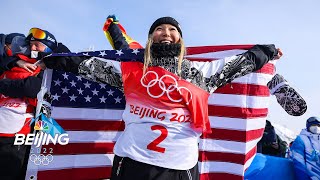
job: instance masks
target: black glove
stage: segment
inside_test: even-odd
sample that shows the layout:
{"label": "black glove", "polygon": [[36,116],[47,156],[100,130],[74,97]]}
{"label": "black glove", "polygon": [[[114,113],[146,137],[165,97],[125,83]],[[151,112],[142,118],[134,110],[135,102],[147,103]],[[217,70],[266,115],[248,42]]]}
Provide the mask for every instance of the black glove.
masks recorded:
{"label": "black glove", "polygon": [[278,53],[278,51],[275,46],[276,45],[271,44],[269,45],[256,45],[254,46],[242,55],[247,59],[253,61],[254,65],[255,63],[255,68],[253,71],[259,70],[260,69],[270,60],[274,59],[274,57],[276,57]]}

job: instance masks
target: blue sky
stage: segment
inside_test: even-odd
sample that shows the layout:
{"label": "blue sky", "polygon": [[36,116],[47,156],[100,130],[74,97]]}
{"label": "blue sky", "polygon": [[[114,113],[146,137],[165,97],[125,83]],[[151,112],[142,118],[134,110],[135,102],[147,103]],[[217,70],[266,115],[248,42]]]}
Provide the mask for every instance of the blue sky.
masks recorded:
{"label": "blue sky", "polygon": [[318,76],[320,61],[318,57],[320,37],[320,26],[319,22],[320,16],[320,1],[316,0],[293,1],[289,0],[271,0],[267,1],[261,0],[168,0],[155,1],[149,0],[122,1],[118,0],[84,0],[72,1],[62,0],[46,1],[30,0],[26,1],[10,0],[2,0],[0,13],[1,21],[1,33],[19,32],[27,34],[31,27],[39,27],[50,31],[58,40],[66,45],[73,51],[83,50],[93,45],[95,50],[112,49],[103,33],[102,28],[106,18],[110,14],[116,14],[130,35],[144,46],[149,28],[154,20],[162,16],[171,16],[177,19],[182,27],[183,35],[187,46],[235,44],[274,44],[283,50],[284,55],[277,64],[277,72],[283,75],[289,82],[304,97],[308,104],[308,110],[303,116],[297,117],[289,116],[277,103],[274,96],[270,101],[269,119],[287,127],[297,132],[304,128],[306,119],[311,116],[320,116],[320,83]]}

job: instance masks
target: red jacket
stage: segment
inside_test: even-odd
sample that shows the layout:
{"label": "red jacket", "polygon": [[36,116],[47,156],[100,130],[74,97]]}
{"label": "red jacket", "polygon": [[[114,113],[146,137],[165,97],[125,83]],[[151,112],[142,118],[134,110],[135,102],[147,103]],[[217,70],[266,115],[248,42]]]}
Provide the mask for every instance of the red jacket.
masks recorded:
{"label": "red jacket", "polygon": [[[30,128],[29,123],[30,123],[30,119],[34,117],[34,111],[37,102],[36,98],[13,98],[5,96],[1,94],[0,95],[0,137],[14,137],[16,133],[27,134],[30,132]],[[0,79],[11,79],[13,80],[18,79],[22,79],[26,78],[30,76],[34,76],[38,75],[41,69],[39,67],[32,73],[29,72],[22,68],[18,67],[15,67],[10,70],[4,72],[0,77]],[[30,63],[35,63],[37,59],[32,59],[20,54],[16,56],[20,59]]]}

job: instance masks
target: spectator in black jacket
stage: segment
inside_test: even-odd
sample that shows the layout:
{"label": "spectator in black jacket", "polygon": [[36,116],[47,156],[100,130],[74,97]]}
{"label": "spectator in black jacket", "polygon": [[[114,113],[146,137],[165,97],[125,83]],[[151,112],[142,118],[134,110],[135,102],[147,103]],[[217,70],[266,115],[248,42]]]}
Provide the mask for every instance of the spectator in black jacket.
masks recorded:
{"label": "spectator in black jacket", "polygon": [[266,124],[264,132],[262,139],[258,142],[257,148],[257,152],[260,153],[273,156],[281,157],[285,157],[287,148],[287,143],[280,138],[276,133],[275,130],[270,121],[266,120]]}

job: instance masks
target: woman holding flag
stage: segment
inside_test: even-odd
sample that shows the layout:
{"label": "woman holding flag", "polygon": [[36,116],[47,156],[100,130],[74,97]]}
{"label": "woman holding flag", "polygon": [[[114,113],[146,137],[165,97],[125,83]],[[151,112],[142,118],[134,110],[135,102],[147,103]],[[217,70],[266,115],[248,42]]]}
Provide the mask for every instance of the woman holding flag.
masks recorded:
{"label": "woman holding flag", "polygon": [[[197,62],[184,59],[185,48],[179,23],[173,17],[163,17],[156,20],[150,28],[146,47],[144,53],[144,63],[134,61],[117,63],[118,62],[96,57],[80,56],[71,56],[47,57],[43,59],[48,68],[58,69],[73,72],[91,80],[109,84],[123,90],[126,98],[126,107],[122,116],[126,126],[124,131],[119,138],[114,148],[115,156],[112,171],[112,179],[200,179],[197,165],[198,157],[198,143],[201,133],[211,131],[208,115],[208,95],[218,88],[237,78],[259,69],[270,60],[278,58],[283,54],[272,45],[257,45],[242,54],[218,61],[206,62]],[[140,50],[134,49],[131,53],[141,53]],[[118,54],[121,60],[121,50]]]}

